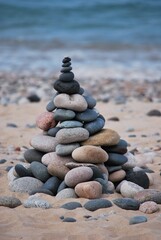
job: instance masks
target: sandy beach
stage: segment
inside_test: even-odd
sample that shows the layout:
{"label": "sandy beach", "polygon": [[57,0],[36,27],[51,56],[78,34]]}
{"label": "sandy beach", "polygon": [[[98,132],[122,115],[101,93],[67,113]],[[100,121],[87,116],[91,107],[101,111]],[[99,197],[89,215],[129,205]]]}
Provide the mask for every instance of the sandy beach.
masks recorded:
{"label": "sandy beach", "polygon": [[[34,239],[38,238],[42,240],[57,239],[66,239],[71,240],[86,239],[101,240],[110,239],[153,240],[160,239],[161,232],[160,228],[161,220],[161,215],[160,211],[152,214],[146,214],[139,211],[125,210],[120,208],[113,204],[110,208],[97,210],[93,212],[87,210],[83,208],[78,208],[74,210],[67,210],[59,207],[63,204],[74,199],[70,199],[58,200],[54,197],[44,194],[37,194],[47,201],[53,206],[49,209],[33,208],[26,208],[22,205],[13,209],[0,206],[0,212],[1,216],[0,221],[0,240]],[[128,150],[135,152],[136,156],[140,155],[148,168],[154,171],[151,175],[154,181],[153,185],[149,187],[161,190],[160,164],[161,152],[160,141],[161,143],[161,132],[160,117],[151,117],[146,114],[153,109],[161,109],[161,102],[157,101],[141,101],[136,98],[129,98],[124,104],[117,104],[112,100],[106,103],[98,101],[96,107],[106,120],[106,127],[116,130],[122,138],[126,140],[129,144]],[[30,148],[29,141],[35,134],[40,133],[40,129],[34,127],[36,117],[45,110],[47,102],[42,100],[38,103],[10,104],[6,106],[0,106],[1,126],[0,144],[1,158],[8,160],[0,166],[0,181],[1,179],[0,192],[0,196],[14,196],[20,199],[22,202],[28,198],[28,194],[17,193],[9,191],[6,167],[13,166],[23,161],[23,153],[26,148]],[[147,222],[134,225],[129,225],[129,219],[133,216],[142,215],[148,218]],[[120,194],[116,193],[102,196],[110,201],[121,196]],[[62,222],[61,217],[74,217],[77,221],[73,223],[67,222]],[[74,200],[79,202],[83,205],[88,199],[79,198]],[[119,121],[114,121],[108,120],[113,117],[117,117]],[[9,123],[13,123],[18,127],[10,127]]]}

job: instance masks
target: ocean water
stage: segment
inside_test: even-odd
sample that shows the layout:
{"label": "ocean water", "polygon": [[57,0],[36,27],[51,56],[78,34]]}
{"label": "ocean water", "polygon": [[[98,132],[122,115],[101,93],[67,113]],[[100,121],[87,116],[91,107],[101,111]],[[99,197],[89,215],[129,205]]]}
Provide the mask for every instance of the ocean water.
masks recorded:
{"label": "ocean water", "polygon": [[63,56],[70,56],[73,61],[73,69],[82,77],[107,77],[121,79],[136,79],[161,80],[161,0],[93,0],[89,1],[85,0],[63,0],[59,1],[51,0],[0,0],[0,71],[10,71],[22,73],[39,73],[43,72],[50,73],[57,73],[60,67]]}

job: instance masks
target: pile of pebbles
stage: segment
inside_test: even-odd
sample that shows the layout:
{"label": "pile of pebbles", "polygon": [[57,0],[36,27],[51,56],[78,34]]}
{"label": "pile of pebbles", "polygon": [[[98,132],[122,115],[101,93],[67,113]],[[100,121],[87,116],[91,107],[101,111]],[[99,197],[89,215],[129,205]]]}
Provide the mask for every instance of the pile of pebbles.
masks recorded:
{"label": "pile of pebbles", "polygon": [[[54,88],[56,93],[52,100],[46,105],[46,111],[38,116],[36,122],[37,126],[43,132],[35,136],[34,135],[29,144],[33,147],[24,153],[25,163],[18,164],[9,171],[9,184],[11,191],[22,192],[26,192],[32,195],[36,193],[44,193],[54,196],[59,199],[66,198],[77,198],[98,199],[104,196],[103,194],[111,194],[115,192],[120,193],[125,199],[124,203],[117,199],[113,203],[124,208],[125,201],[128,206],[132,208],[133,204],[129,199],[133,199],[136,194],[149,188],[150,184],[150,179],[145,170],[136,168],[136,163],[134,155],[127,150],[128,145],[126,141],[120,138],[119,134],[115,131],[111,129],[105,128],[105,119],[96,108],[96,100],[84,90],[74,78],[74,74],[72,70],[70,57],[65,57],[62,62],[61,74],[54,84]],[[138,201],[134,208],[139,209]]]}

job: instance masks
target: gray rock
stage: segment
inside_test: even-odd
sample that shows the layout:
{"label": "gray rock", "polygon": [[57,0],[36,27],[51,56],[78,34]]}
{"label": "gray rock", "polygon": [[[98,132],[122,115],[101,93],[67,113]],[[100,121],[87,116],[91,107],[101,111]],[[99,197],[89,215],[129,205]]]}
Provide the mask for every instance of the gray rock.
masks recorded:
{"label": "gray rock", "polygon": [[30,196],[25,202],[24,200],[23,206],[26,208],[39,208],[48,209],[52,207],[51,204],[47,203],[49,202],[47,201],[35,196]]}
{"label": "gray rock", "polygon": [[53,101],[51,101],[47,104],[46,109],[47,111],[51,112],[55,110],[56,108]]}
{"label": "gray rock", "polygon": [[59,124],[59,127],[62,128],[69,128],[82,127],[83,125],[80,121],[72,120],[68,121],[64,121]]}
{"label": "gray rock", "polygon": [[20,206],[22,204],[20,200],[19,199],[15,197],[5,196],[0,196],[0,206],[9,207],[10,208],[14,208]]}
{"label": "gray rock", "polygon": [[143,216],[135,216],[131,218],[130,217],[129,223],[130,225],[137,224],[141,223],[146,222],[148,221],[147,217]]}
{"label": "gray rock", "polygon": [[34,161],[41,162],[41,159],[44,154],[45,153],[34,149],[27,149],[24,154],[24,157],[26,161],[30,163]]}
{"label": "gray rock", "polygon": [[63,219],[63,222],[76,222],[76,219],[71,217],[67,217]]}
{"label": "gray rock", "polygon": [[88,108],[92,108],[91,109],[95,107],[96,103],[96,101],[92,96],[88,95],[83,95],[88,105]]}
{"label": "gray rock", "polygon": [[95,200],[91,200],[87,202],[84,204],[84,208],[85,208],[90,211],[95,211],[102,208],[108,208],[112,206],[112,204],[109,200],[105,199],[93,199]]}
{"label": "gray rock", "polygon": [[128,161],[128,160],[124,155],[115,153],[109,153],[108,156],[109,154],[109,158],[107,164],[109,166],[115,166],[122,165]]}
{"label": "gray rock", "polygon": [[91,135],[92,135],[98,132],[104,127],[105,123],[105,122],[102,118],[98,117],[97,119],[91,122],[84,124],[84,128],[87,129],[90,134]]}
{"label": "gray rock", "polygon": [[138,210],[140,206],[140,202],[134,199],[128,198],[117,198],[119,199],[114,199],[113,202],[114,204],[123,209],[130,210]]}
{"label": "gray rock", "polygon": [[35,177],[38,179],[43,182],[46,182],[51,176],[48,172],[47,167],[41,163],[37,162],[32,162],[31,165],[31,169],[32,173],[34,176]]}
{"label": "gray rock", "polygon": [[68,188],[64,189],[57,193],[56,198],[56,199],[60,199],[73,198],[77,198],[77,196],[73,188]]}
{"label": "gray rock", "polygon": [[47,132],[48,135],[54,137],[55,137],[57,133],[60,129],[59,127],[53,127],[55,128],[50,128]]}
{"label": "gray rock", "polygon": [[63,156],[67,156],[71,154],[72,154],[72,153],[76,148],[80,147],[80,144],[78,143],[73,143],[69,144],[58,144],[56,147],[56,151],[57,155]]}
{"label": "gray rock", "polygon": [[49,136],[38,134],[40,135],[37,135],[32,138],[30,143],[32,147],[39,151],[44,152],[51,152],[55,151],[56,146],[58,143],[56,138]]}
{"label": "gray rock", "polygon": [[51,191],[53,194],[55,196],[57,192],[59,186],[61,182],[62,181],[55,176],[54,176],[50,178],[44,183],[44,186],[43,184],[42,189],[46,189]]}
{"label": "gray rock", "polygon": [[68,210],[73,210],[77,208],[81,208],[83,206],[78,202],[69,202],[64,204],[60,207]]}
{"label": "gray rock", "polygon": [[64,121],[73,119],[75,116],[75,112],[71,110],[63,109],[57,109],[54,113],[54,119],[57,121]]}
{"label": "gray rock", "polygon": [[75,118],[79,121],[84,122],[90,122],[96,120],[96,118],[97,118],[99,114],[95,111],[93,109],[89,109],[89,108],[84,111],[80,113],[77,113]]}

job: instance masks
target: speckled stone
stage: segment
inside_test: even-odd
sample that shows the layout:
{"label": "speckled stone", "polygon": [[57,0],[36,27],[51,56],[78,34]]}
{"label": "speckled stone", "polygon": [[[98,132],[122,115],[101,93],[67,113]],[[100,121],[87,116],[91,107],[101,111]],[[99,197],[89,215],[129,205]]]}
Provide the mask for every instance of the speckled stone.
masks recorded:
{"label": "speckled stone", "polygon": [[112,204],[109,200],[105,199],[93,199],[95,200],[91,200],[85,203],[83,207],[88,210],[91,211],[95,211],[99,209],[106,208],[108,208],[112,206]]}
{"label": "speckled stone", "polygon": [[34,161],[41,162],[41,160],[42,156],[46,153],[37,150],[35,149],[27,149],[24,154],[24,157],[26,161],[30,163]]}
{"label": "speckled stone", "polygon": [[68,121],[64,121],[59,124],[59,127],[62,128],[69,128],[82,127],[83,126],[82,122],[74,120],[70,120]]}
{"label": "speckled stone", "polygon": [[57,139],[53,137],[40,134],[35,136],[31,139],[30,144],[31,146],[37,150],[43,152],[51,152],[55,151],[56,145],[58,144]]}
{"label": "speckled stone", "polygon": [[102,186],[99,182],[95,181],[90,181],[86,182],[80,183],[76,185],[75,190],[76,193],[79,197],[84,198],[93,199],[100,198],[102,194]]}
{"label": "speckled stone", "polygon": [[147,214],[151,214],[156,212],[159,211],[159,207],[158,204],[152,201],[148,201],[143,203],[140,205],[139,211],[143,212]]}
{"label": "speckled stone", "polygon": [[63,108],[75,111],[81,112],[86,110],[87,108],[87,103],[83,96],[82,96],[78,94],[74,94],[70,95],[62,93],[62,94],[57,95],[54,100],[54,103],[57,108]]}
{"label": "speckled stone", "polygon": [[62,144],[75,143],[83,141],[87,139],[88,139],[89,135],[89,133],[86,129],[79,127],[75,128],[72,128],[62,129],[57,133],[56,138],[58,143]]}
{"label": "speckled stone", "polygon": [[22,192],[22,193],[24,192],[31,193],[29,192],[34,191],[42,187],[43,183],[39,180],[35,178],[31,177],[22,177],[24,178],[19,178],[15,180],[14,181],[9,183],[9,187],[11,191],[16,192]]}
{"label": "speckled stone", "polygon": [[133,216],[135,217],[131,217],[129,221],[129,223],[130,225],[137,224],[145,222],[147,222],[147,217],[143,216]]}
{"label": "speckled stone", "polygon": [[0,196],[0,206],[12,208],[15,208],[21,205],[22,204],[20,200],[18,198],[11,196]]}
{"label": "speckled stone", "polygon": [[57,121],[64,121],[73,119],[75,116],[75,112],[71,110],[63,109],[57,109],[54,113],[54,119]]}
{"label": "speckled stone", "polygon": [[73,143],[69,144],[58,144],[56,147],[56,151],[57,155],[63,156],[67,156],[71,154],[72,154],[72,153],[76,148],[80,147],[80,144],[78,143]]}
{"label": "speckled stone", "polygon": [[50,112],[45,112],[41,114],[37,117],[36,122],[37,127],[38,127],[43,130],[46,131],[50,129],[51,128],[55,127],[57,124],[57,123],[54,119],[54,114]]}
{"label": "speckled stone", "polygon": [[91,168],[89,167],[85,167],[81,166],[83,167],[78,167],[70,170],[65,176],[65,179],[64,180],[66,185],[70,187],[73,187],[74,188],[78,183],[85,182],[91,179],[93,175],[93,172]]}
{"label": "speckled stone", "polygon": [[64,189],[61,191],[57,193],[56,198],[56,199],[60,199],[73,198],[77,198],[77,196],[73,188],[67,188],[65,189]]}
{"label": "speckled stone", "polygon": [[138,210],[140,206],[140,202],[134,199],[130,198],[117,198],[119,199],[114,199],[113,202],[114,204],[123,209],[130,210]]}
{"label": "speckled stone", "polygon": [[101,131],[105,124],[105,122],[102,118],[98,117],[93,121],[89,122],[88,122],[84,124],[84,128],[88,130],[91,136],[92,135],[93,135],[100,131]]}
{"label": "speckled stone", "polygon": [[23,206],[26,208],[39,208],[48,209],[52,207],[49,203],[49,202],[45,200],[35,196],[30,196],[25,202],[24,200]]}
{"label": "speckled stone", "polygon": [[120,137],[117,132],[113,131],[115,130],[107,129],[103,129],[98,133],[97,133],[93,136],[92,136],[87,140],[81,143],[83,145],[87,145],[104,146],[108,146],[115,145],[119,142],[120,138]]}
{"label": "speckled stone", "polygon": [[134,197],[135,199],[140,201],[141,203],[149,201],[153,201],[158,204],[161,204],[161,191],[154,189],[143,189],[143,190],[135,194]]}
{"label": "speckled stone", "polygon": [[140,186],[132,182],[131,182],[124,180],[120,187],[120,191],[123,197],[132,198],[134,198],[134,195],[139,192],[145,189]]}
{"label": "speckled stone", "polygon": [[87,108],[85,111],[78,113],[77,113],[75,118],[79,121],[84,122],[90,122],[96,120],[96,119],[98,116],[99,115],[95,110]]}
{"label": "speckled stone", "polygon": [[116,171],[110,174],[109,176],[109,180],[114,183],[122,181],[125,177],[126,176],[126,172],[123,170],[119,170],[117,171]]}
{"label": "speckled stone", "polygon": [[72,152],[72,156],[73,158],[76,162],[80,162],[95,163],[95,164],[100,163],[106,162],[108,159],[108,154],[102,149],[100,147],[94,146],[88,145],[90,146],[85,145],[87,146],[82,146],[78,148],[77,148]]}

